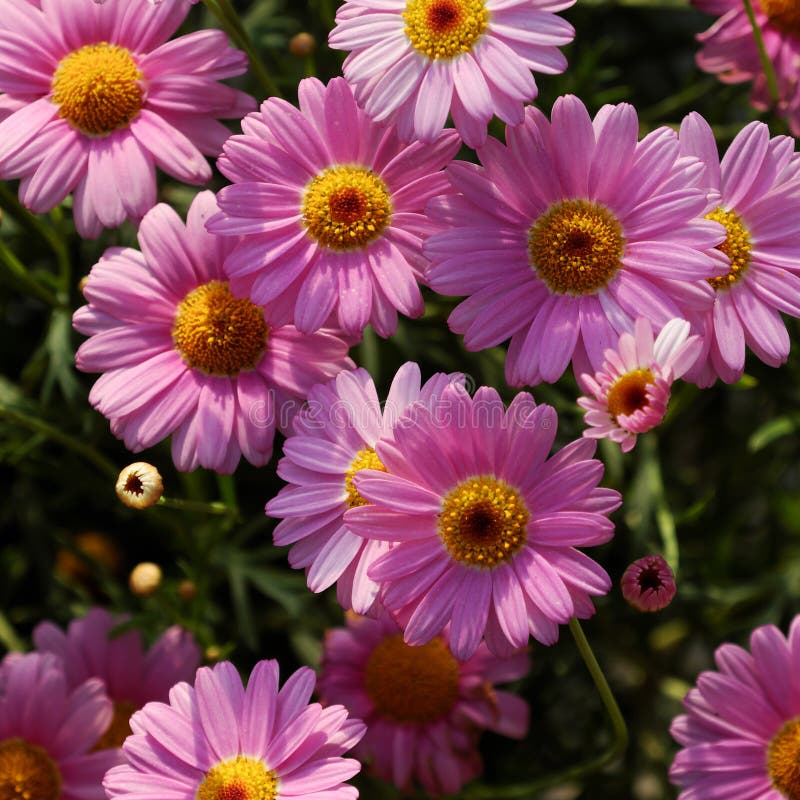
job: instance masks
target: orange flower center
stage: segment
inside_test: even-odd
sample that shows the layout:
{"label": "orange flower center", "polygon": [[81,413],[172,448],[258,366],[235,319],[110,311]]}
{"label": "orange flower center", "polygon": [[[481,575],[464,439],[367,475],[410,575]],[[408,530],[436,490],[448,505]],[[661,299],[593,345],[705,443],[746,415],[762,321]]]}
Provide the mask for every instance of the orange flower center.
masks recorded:
{"label": "orange flower center", "polygon": [[128,736],[132,733],[129,722],[132,715],[139,707],[126,701],[121,701],[113,703],[113,715],[112,720],[109,726],[93,747],[94,751],[106,749],[120,748]]}
{"label": "orange flower center", "polygon": [[607,402],[609,412],[615,420],[620,415],[629,415],[647,405],[647,385],[652,384],[654,377],[650,369],[637,369],[622,376],[612,385],[608,393]]}
{"label": "orange flower center", "polygon": [[725,241],[716,247],[730,258],[730,270],[726,275],[707,279],[709,284],[716,290],[726,289],[731,287],[742,278],[750,263],[752,247],[749,232],[735,212],[719,207],[705,216],[707,218],[720,223],[725,227],[727,234]]}
{"label": "orange flower center", "polygon": [[352,508],[369,504],[359,493],[354,484],[354,477],[356,473],[364,469],[373,469],[388,472],[373,448],[366,448],[359,451],[351,463],[345,475],[345,485],[347,493],[347,502],[348,508]]}
{"label": "orange flower center", "polygon": [[12,738],[0,742],[0,800],[58,800],[61,796],[61,776],[56,764],[43,748],[29,743],[19,738]]}
{"label": "orange flower center", "polygon": [[419,52],[433,59],[451,58],[470,50],[483,33],[488,25],[489,13],[483,0],[408,0],[403,16],[406,23],[405,33],[413,47]]}
{"label": "orange flower center", "polygon": [[800,36],[800,4],[795,0],[759,0],[761,7],[773,25],[785,33],[796,36]]}
{"label": "orange flower center", "polygon": [[768,772],[774,788],[790,800],[800,800],[800,718],[787,721],[770,742],[767,751],[767,764]]}
{"label": "orange flower center", "polygon": [[239,754],[234,758],[220,762],[207,772],[198,789],[195,800],[274,800],[278,795],[278,778],[261,760]]}

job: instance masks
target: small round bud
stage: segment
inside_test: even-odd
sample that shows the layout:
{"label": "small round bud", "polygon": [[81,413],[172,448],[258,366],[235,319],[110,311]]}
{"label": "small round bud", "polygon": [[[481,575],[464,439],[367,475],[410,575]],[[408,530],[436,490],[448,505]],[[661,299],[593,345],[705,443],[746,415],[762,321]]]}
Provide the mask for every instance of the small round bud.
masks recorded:
{"label": "small round bud", "polygon": [[197,586],[193,581],[186,579],[180,582],[178,586],[178,594],[181,600],[185,602],[190,602],[197,596]]}
{"label": "small round bud", "polygon": [[219,646],[215,645],[209,645],[205,650],[204,655],[206,662],[215,662],[219,660],[222,656],[222,650]]}
{"label": "small round bud", "polygon": [[84,555],[89,561],[93,561],[112,573],[117,572],[121,565],[122,555],[118,547],[111,537],[104,533],[92,531],[85,531],[76,534],[72,539],[73,550],[61,548],[57,551],[54,569],[57,574],[78,581],[88,580],[92,575],[90,564],[79,556]]}
{"label": "small round bud", "polygon": [[163,484],[162,477],[154,466],[145,462],[135,462],[122,470],[116,484],[116,492],[120,500],[127,506],[138,509],[142,509],[152,506],[159,500],[163,493]]}
{"label": "small round bud", "polygon": [[653,612],[661,610],[670,604],[676,593],[676,586],[672,570],[664,558],[659,555],[642,557],[628,566],[623,575],[620,583],[623,596],[628,603],[639,611],[648,612]]}
{"label": "small round bud", "polygon": [[78,284],[78,290],[83,294],[88,283],[89,277],[88,275],[84,275],[80,280]]}
{"label": "small round bud", "polygon": [[162,570],[157,564],[150,562],[140,562],[131,572],[129,578],[129,586],[133,594],[142,597],[147,597],[156,592],[160,585],[162,580]]}
{"label": "small round bud", "polygon": [[294,56],[298,58],[306,58],[310,56],[315,52],[317,44],[314,36],[307,32],[301,32],[292,37],[289,42],[289,52]]}

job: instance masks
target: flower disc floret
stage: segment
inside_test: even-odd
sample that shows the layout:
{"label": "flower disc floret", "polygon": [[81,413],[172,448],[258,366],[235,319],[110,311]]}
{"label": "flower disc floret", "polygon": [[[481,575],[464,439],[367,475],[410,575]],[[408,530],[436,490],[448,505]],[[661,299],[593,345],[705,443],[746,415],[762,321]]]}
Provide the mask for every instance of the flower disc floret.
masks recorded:
{"label": "flower disc floret", "polygon": [[392,207],[388,188],[382,179],[369,168],[349,166],[336,166],[327,169],[315,177],[306,187],[302,211],[304,224],[310,236],[322,246],[335,251],[347,251],[362,248],[379,237],[391,221]]}
{"label": "flower disc floret", "polygon": [[608,391],[607,406],[610,414],[615,420],[621,415],[629,415],[646,406],[648,401],[647,392],[647,387],[653,383],[654,377],[650,369],[643,368],[631,371],[618,378]]}
{"label": "flower disc floret", "polygon": [[262,761],[242,755],[219,763],[207,772],[197,792],[196,800],[274,800],[278,793],[278,779],[274,772],[268,769]]}
{"label": "flower disc floret", "polygon": [[771,23],[781,31],[786,34],[796,36],[800,36],[800,4],[795,0],[759,0],[759,4]]}
{"label": "flower disc floret", "polygon": [[706,218],[718,222],[724,226],[727,234],[724,242],[717,246],[719,250],[729,257],[731,265],[730,271],[725,275],[708,279],[708,283],[716,290],[729,288],[743,277],[750,263],[752,248],[751,238],[749,233],[738,214],[734,211],[719,207],[705,216]]}
{"label": "flower disc floret", "polygon": [[61,778],[57,766],[44,749],[19,738],[13,738],[0,742],[0,800],[58,800],[60,796]]}
{"label": "flower disc floret", "polygon": [[254,369],[259,362],[266,346],[269,328],[264,319],[263,309],[255,305],[248,298],[237,298],[232,295],[225,281],[213,280],[191,291],[178,306],[173,329],[173,337],[176,347],[186,364],[209,375],[237,376],[241,371]]}
{"label": "flower disc floret", "polygon": [[551,206],[531,226],[528,237],[529,256],[531,265],[550,290],[557,294],[583,295],[592,294],[605,287],[620,268],[625,244],[621,226],[615,215],[602,204],[578,199],[559,202]]}
{"label": "flower disc floret", "polygon": [[60,61],[52,80],[52,100],[59,108],[59,116],[65,119],[75,128],[88,135],[101,136],[106,135],[119,128],[126,127],[142,108],[143,96],[141,85],[142,74],[128,48],[104,42],[96,44],[86,45],[68,54]]}
{"label": "flower disc floret", "polygon": [[794,719],[785,723],[769,743],[767,754],[768,771],[773,787],[790,800],[800,800],[800,719]]}
{"label": "flower disc floret", "polygon": [[406,23],[405,33],[415,50],[433,59],[451,58],[470,50],[485,31],[489,18],[489,13],[483,0],[409,0],[403,13],[403,17]]}
{"label": "flower disc floret", "polygon": [[347,507],[351,508],[359,506],[366,505],[368,501],[363,498],[359,493],[354,484],[354,477],[356,473],[364,469],[369,469],[378,470],[386,472],[386,468],[383,464],[373,448],[368,447],[358,451],[345,475],[345,485],[347,493]]}
{"label": "flower disc floret", "polygon": [[412,647],[404,643],[402,633],[386,638],[375,647],[367,662],[365,670],[365,689],[380,716],[397,723],[427,724],[442,718],[450,712],[458,697],[459,685],[459,665],[441,638],[434,639],[424,645]]}
{"label": "flower disc floret", "polygon": [[444,497],[438,525],[439,535],[454,560],[469,566],[493,567],[503,561],[510,560],[526,543],[526,526],[530,518],[530,513],[519,493],[503,481],[488,475],[482,475],[462,482]]}

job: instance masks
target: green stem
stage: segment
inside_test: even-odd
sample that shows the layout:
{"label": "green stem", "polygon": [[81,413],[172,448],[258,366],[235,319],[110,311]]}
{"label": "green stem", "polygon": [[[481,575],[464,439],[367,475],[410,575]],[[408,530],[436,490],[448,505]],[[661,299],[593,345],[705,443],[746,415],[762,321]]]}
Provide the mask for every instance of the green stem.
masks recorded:
{"label": "green stem", "polygon": [[24,644],[5,615],[0,611],[0,642],[10,651],[18,652],[27,650]]}
{"label": "green stem", "polygon": [[654,514],[656,523],[662,543],[663,555],[676,577],[679,570],[680,551],[674,518],[667,502],[657,445],[657,439],[653,433],[644,440],[647,442],[646,451],[648,455],[647,466],[655,504]]}
{"label": "green stem", "polygon": [[227,515],[237,513],[235,509],[232,509],[223,502],[208,502],[175,498],[170,498],[163,496],[156,502],[158,506],[179,510],[217,515]]}
{"label": "green stem", "polygon": [[281,97],[281,95],[270,74],[257,53],[253,44],[237,13],[231,4],[229,0],[204,0],[205,5],[216,18],[233,42],[237,46],[247,54],[253,72],[267,96]]}
{"label": "green stem", "polygon": [[745,9],[750,22],[764,72],[770,97],[774,106],[777,106],[780,100],[780,93],[773,65],[767,53],[760,27],[757,22],[751,0],[744,0]]}
{"label": "green stem", "polygon": [[12,409],[0,402],[0,418],[4,418],[31,431],[42,435],[81,455],[96,466],[99,470],[116,481],[119,471],[112,462],[89,445],[49,424],[43,420]]}
{"label": "green stem", "polygon": [[25,266],[7,246],[4,242],[0,241],[0,260],[5,267],[7,272],[16,283],[42,302],[54,308],[65,308],[66,306],[60,301],[58,297],[33,277]]}

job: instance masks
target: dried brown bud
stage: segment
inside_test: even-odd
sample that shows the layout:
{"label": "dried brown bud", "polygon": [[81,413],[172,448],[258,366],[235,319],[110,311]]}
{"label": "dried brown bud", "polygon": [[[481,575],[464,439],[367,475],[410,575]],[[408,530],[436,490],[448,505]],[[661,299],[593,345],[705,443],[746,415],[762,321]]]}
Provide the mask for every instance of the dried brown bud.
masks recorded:
{"label": "dried brown bud", "polygon": [[315,52],[317,44],[316,40],[312,34],[305,32],[301,32],[292,37],[289,42],[289,50],[292,55],[298,58],[306,58],[310,56]]}

